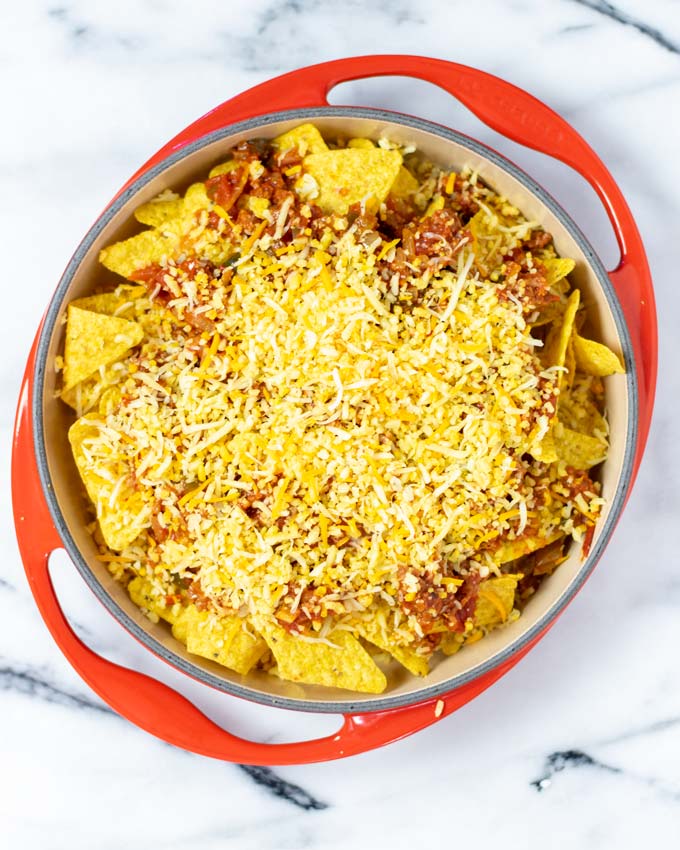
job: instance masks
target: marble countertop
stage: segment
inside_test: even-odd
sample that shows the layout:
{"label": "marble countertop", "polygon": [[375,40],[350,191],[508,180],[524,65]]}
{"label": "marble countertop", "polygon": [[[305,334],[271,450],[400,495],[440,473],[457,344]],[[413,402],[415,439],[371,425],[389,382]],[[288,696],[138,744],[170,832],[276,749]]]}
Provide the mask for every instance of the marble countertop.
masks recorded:
{"label": "marble countertop", "polygon": [[[0,5],[4,129],[0,138],[1,221],[7,344],[0,368],[2,447],[0,599],[0,828],[4,846],[25,850],[135,850],[140,847],[261,849],[486,846],[502,841],[505,848],[628,848],[680,842],[680,560],[671,533],[679,514],[680,435],[678,431],[680,290],[676,252],[680,225],[680,3],[676,0],[481,0],[474,4],[444,0],[284,0],[196,0],[192,5],[173,0],[37,0]],[[593,145],[618,179],[642,230],[654,275],[661,326],[659,393],[651,439],[637,485],[613,540],[589,584],[537,648],[490,691],[432,728],[387,748],[337,763],[275,769],[236,766],[187,754],[155,740],[116,716],[81,682],[52,642],[29,593],[13,535],[9,480],[12,416],[29,342],[62,269],[85,230],[125,179],[164,141],[215,104],[264,79],[304,64],[376,51],[426,53],[480,67],[526,88],[564,115]],[[173,682],[211,716],[240,733],[275,742],[330,732],[339,720],[253,707],[193,684],[144,652],[98,605],[62,552],[54,556],[53,575],[65,610],[87,642],[104,655]],[[423,83],[395,79],[353,83],[333,92],[332,102],[384,106],[435,119],[492,144],[532,172],[579,221],[610,268],[617,261],[613,237],[593,194],[566,168],[497,137],[447,96]]]}

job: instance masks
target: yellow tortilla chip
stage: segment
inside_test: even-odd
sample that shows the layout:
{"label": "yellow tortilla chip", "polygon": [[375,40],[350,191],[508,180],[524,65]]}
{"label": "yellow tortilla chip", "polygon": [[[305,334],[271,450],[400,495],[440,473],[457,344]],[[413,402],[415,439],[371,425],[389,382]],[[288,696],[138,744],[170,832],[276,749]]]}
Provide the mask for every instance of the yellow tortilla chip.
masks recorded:
{"label": "yellow tortilla chip", "polygon": [[120,318],[126,318],[130,319],[134,317],[134,302],[143,296],[147,290],[143,285],[130,285],[122,284],[112,292],[106,292],[80,298],[71,302],[71,306],[84,310],[107,315],[116,315]]}
{"label": "yellow tortilla chip", "polygon": [[495,563],[499,565],[505,564],[543,548],[563,536],[563,532],[555,530],[545,536],[537,535],[527,535],[519,538],[513,541],[505,541],[498,546],[491,554]]}
{"label": "yellow tortilla chip", "polygon": [[[580,300],[580,290],[574,290],[568,298],[561,323],[554,322],[548,333],[542,355],[542,359],[546,366],[555,366],[564,367],[568,344],[572,334],[574,323]],[[557,383],[562,384],[562,378]]]}
{"label": "yellow tortilla chip", "polygon": [[[190,185],[178,206],[179,214],[166,220],[153,229],[146,230],[126,240],[110,245],[100,251],[99,260],[106,268],[129,279],[133,272],[176,256],[187,237],[196,227],[197,221],[196,214],[202,210],[210,210],[213,206],[203,182]],[[201,244],[200,255],[215,262],[220,262],[234,250],[220,238],[217,242],[205,242]]]}
{"label": "yellow tortilla chip", "polygon": [[609,429],[605,418],[600,411],[597,405],[594,394],[591,389],[591,383],[593,379],[586,376],[576,375],[570,390],[561,393],[558,404],[558,419],[565,426],[575,431],[591,435],[599,438],[601,442],[606,442]]}
{"label": "yellow tortilla chip", "polygon": [[275,658],[282,678],[291,681],[348,689],[368,693],[382,693],[387,685],[386,677],[359,642],[349,631],[337,630],[327,638],[334,645],[318,642],[311,643],[290,634],[282,628],[268,624],[261,631]]}
{"label": "yellow tortilla chip", "polygon": [[120,359],[129,349],[141,342],[144,334],[143,329],[137,323],[116,317],[84,310],[70,305],[67,312],[67,323],[64,356],[64,389],[68,390],[94,373],[101,367]]}
{"label": "yellow tortilla chip", "polygon": [[182,199],[178,199],[153,200],[137,208],[134,212],[134,216],[140,223],[155,227],[162,225],[172,219],[182,216],[184,203]]}
{"label": "yellow tortilla chip", "polygon": [[172,624],[176,622],[183,609],[179,602],[168,606],[164,597],[158,595],[157,591],[152,582],[138,576],[131,580],[126,587],[131,599],[137,606],[150,612]]}
{"label": "yellow tortilla chip", "polygon": [[150,524],[152,494],[149,488],[135,489],[131,484],[129,467],[120,454],[111,450],[107,442],[101,441],[99,428],[92,416],[83,416],[70,427],[68,434],[75,462],[90,499],[94,506],[103,538],[109,548],[120,551],[133,542]]}
{"label": "yellow tortilla chip", "polygon": [[[556,366],[564,367],[578,309],[580,301],[580,290],[574,290],[568,298],[561,321],[553,323],[548,333],[543,350],[540,355],[542,361],[546,367]],[[535,459],[547,463],[555,462],[558,458],[553,432],[556,413],[552,416],[549,429],[539,441],[534,440],[528,450]],[[565,370],[561,370],[558,374],[556,380],[557,387],[561,390],[564,384],[571,382],[571,378],[565,376]],[[570,372],[567,365],[566,372]]]}
{"label": "yellow tortilla chip", "polygon": [[464,644],[464,637],[462,634],[454,633],[449,633],[444,636],[438,648],[447,656],[451,656],[460,650]]}
{"label": "yellow tortilla chip", "polygon": [[291,130],[273,139],[272,144],[276,150],[283,153],[288,150],[297,149],[303,157],[309,154],[321,153],[328,151],[328,147],[318,129],[312,124],[309,123],[298,126]]}
{"label": "yellow tortilla chip", "polygon": [[370,619],[360,619],[352,624],[354,632],[380,649],[388,653],[399,663],[414,675],[423,676],[427,675],[429,671],[428,659],[424,656],[417,653],[413,648],[401,646],[389,638],[385,639],[385,633],[382,627],[386,620],[387,609],[372,609]]}
{"label": "yellow tortilla chip", "polygon": [[390,189],[390,193],[395,196],[401,198],[407,197],[415,193],[419,187],[419,183],[415,176],[402,164]]}
{"label": "yellow tortilla chip", "polygon": [[148,335],[157,331],[161,321],[170,315],[166,309],[158,302],[149,300],[147,288],[143,285],[131,284],[120,284],[113,292],[101,293],[84,297],[71,302],[72,306],[98,313],[115,316],[137,322]]}
{"label": "yellow tortilla chip", "polygon": [[575,262],[573,259],[556,257],[545,257],[540,260],[546,268],[547,271],[546,280],[550,289],[555,289],[557,284],[568,276],[572,272],[575,267]]}
{"label": "yellow tortilla chip", "polygon": [[219,616],[207,611],[200,611],[193,605],[189,605],[176,617],[173,627],[173,635],[186,645],[188,652],[209,659],[242,675],[246,675],[267,651],[267,645],[261,637],[245,631],[243,619],[237,616]]}
{"label": "yellow tortilla chip", "polygon": [[106,415],[115,410],[120,403],[122,396],[122,391],[120,386],[113,386],[104,390],[98,400],[97,408],[99,413]]}
{"label": "yellow tortilla chip", "polygon": [[562,317],[564,310],[564,303],[557,301],[555,301],[544,306],[537,314],[529,324],[532,328],[542,326],[557,321]]}
{"label": "yellow tortilla chip", "polygon": [[576,362],[574,348],[574,339],[576,335],[574,331],[571,335],[567,344],[565,355],[565,360],[564,364],[566,371],[563,375],[563,379],[561,393],[569,390],[573,383],[576,369]]}
{"label": "yellow tortilla chip", "polygon": [[603,377],[618,373],[624,373],[624,369],[615,353],[605,345],[592,340],[586,339],[575,333],[574,338],[574,350],[577,368],[589,375]]}
{"label": "yellow tortilla chip", "polygon": [[185,645],[187,644],[188,637],[189,623],[191,616],[188,612],[188,608],[182,608],[179,614],[172,624],[172,634],[177,640]]}
{"label": "yellow tortilla chip", "polygon": [[528,449],[529,453],[537,460],[544,463],[554,463],[558,458],[557,452],[555,446],[553,432],[553,427],[552,423],[549,429],[540,440],[534,441]]}
{"label": "yellow tortilla chip", "polygon": [[305,157],[303,166],[306,174],[311,176],[318,186],[318,197],[309,198],[325,212],[344,214],[352,204],[364,201],[372,201],[377,205],[384,201],[401,167],[402,157],[398,151],[375,148],[371,150],[350,148],[312,154]]}
{"label": "yellow tortilla chip", "polygon": [[347,148],[366,149],[372,149],[376,146],[373,141],[367,138],[353,138],[347,141]]}
{"label": "yellow tortilla chip", "polygon": [[94,374],[70,388],[61,392],[60,398],[80,415],[86,413],[95,407],[108,389],[119,389],[114,386],[124,380],[128,372],[126,363],[119,361],[100,369]]}
{"label": "yellow tortilla chip", "polygon": [[475,625],[489,629],[507,622],[514,606],[515,592],[520,576],[508,574],[498,577],[489,579],[483,582],[479,588],[478,600],[473,618]]}
{"label": "yellow tortilla chip", "polygon": [[571,429],[558,422],[555,428],[555,444],[559,459],[568,465],[581,470],[586,470],[600,463],[606,459],[608,448],[607,442],[585,433],[581,433]]}
{"label": "yellow tortilla chip", "polygon": [[192,229],[195,225],[195,213],[203,209],[210,209],[212,203],[207,193],[206,183],[198,182],[189,186],[184,196],[182,209],[180,217],[175,221],[182,222],[186,229]]}
{"label": "yellow tortilla chip", "polygon": [[155,229],[147,230],[121,242],[115,243],[100,250],[99,261],[108,269],[126,278],[130,277],[133,272],[156,263],[160,263],[163,259],[174,256],[178,252],[180,238],[178,233],[168,230]]}

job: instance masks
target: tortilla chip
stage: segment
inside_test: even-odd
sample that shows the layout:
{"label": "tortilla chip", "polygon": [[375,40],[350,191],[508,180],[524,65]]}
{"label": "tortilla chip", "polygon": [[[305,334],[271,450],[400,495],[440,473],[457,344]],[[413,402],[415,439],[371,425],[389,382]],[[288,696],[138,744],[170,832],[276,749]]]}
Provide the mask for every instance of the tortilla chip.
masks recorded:
{"label": "tortilla chip", "polygon": [[347,141],[347,148],[364,149],[373,149],[375,145],[373,141],[367,138],[353,138]]}
{"label": "tortilla chip", "polygon": [[104,390],[98,400],[97,409],[100,414],[107,415],[115,410],[120,404],[122,397],[122,391],[120,386],[113,386]]}
{"label": "tortilla chip", "polygon": [[92,417],[84,416],[77,420],[69,430],[68,435],[77,467],[90,499],[94,506],[103,538],[109,548],[120,551],[133,542],[150,524],[152,494],[149,488],[134,489],[130,481],[130,470],[125,461],[101,441],[99,427],[95,425]]}
{"label": "tortilla chip", "polygon": [[305,157],[303,165],[306,174],[311,176],[318,186],[319,195],[312,200],[326,213],[345,214],[352,204],[372,200],[377,205],[384,201],[400,169],[402,160],[401,155],[398,151],[375,148],[371,150],[365,149],[348,148],[311,154]]}
{"label": "tortilla chip", "polygon": [[572,386],[575,375],[576,368],[576,364],[574,348],[574,339],[576,335],[574,331],[571,335],[567,344],[565,355],[565,362],[564,364],[566,371],[563,375],[563,379],[561,392],[565,392]]}
{"label": "tortilla chip", "polygon": [[168,607],[164,596],[159,596],[153,582],[138,576],[128,582],[127,589],[131,599],[140,608],[149,611],[171,624],[175,623],[183,610],[179,602]]}
{"label": "tortilla chip", "polygon": [[589,375],[603,377],[618,373],[624,373],[625,371],[616,354],[606,346],[595,341],[586,339],[575,333],[574,338],[574,350],[577,368]]}
{"label": "tortilla chip", "polygon": [[291,681],[335,687],[369,693],[382,693],[387,685],[386,677],[354,636],[347,631],[337,630],[327,638],[334,646],[319,642],[310,643],[290,634],[282,628],[268,624],[261,631],[276,660],[281,678]]}
{"label": "tortilla chip", "polygon": [[529,446],[528,450],[535,460],[545,463],[554,463],[558,458],[557,452],[555,446],[553,432],[553,427],[552,423],[549,429],[539,441],[535,441]]}
{"label": "tortilla chip", "polygon": [[352,624],[354,632],[380,649],[388,653],[399,663],[414,675],[425,676],[429,673],[428,659],[424,656],[417,653],[413,648],[400,646],[390,639],[385,639],[383,630],[381,626],[385,621],[386,609],[372,609],[370,619],[360,619]]}
{"label": "tortilla chip", "polygon": [[605,418],[598,408],[595,395],[590,387],[589,379],[583,380],[585,376],[576,375],[570,390],[561,393],[558,403],[558,419],[565,426],[575,431],[598,437],[602,441],[606,441],[609,429]]}
{"label": "tortilla chip", "polygon": [[559,459],[569,466],[582,470],[589,469],[605,460],[607,455],[608,447],[607,442],[585,433],[578,432],[559,423],[555,427],[555,443]]}
{"label": "tortilla chip", "polygon": [[[550,329],[547,336],[541,358],[546,366],[555,366],[564,367],[568,344],[572,334],[574,323],[580,300],[580,290],[574,290],[569,297],[560,323],[555,322]],[[563,381],[562,372],[557,384],[561,385]]]}
{"label": "tortilla chip", "polygon": [[486,580],[480,585],[478,599],[474,615],[474,624],[488,629],[506,623],[514,607],[515,592],[520,576],[509,574]]}
{"label": "tortilla chip", "polygon": [[134,315],[134,302],[147,293],[145,286],[122,284],[112,291],[79,298],[71,302],[71,306],[84,310],[107,315],[116,315],[120,318],[132,319]]}
{"label": "tortilla chip", "polygon": [[178,198],[177,199],[153,200],[137,208],[134,212],[134,216],[140,223],[155,227],[162,225],[172,219],[182,216],[184,203],[182,199]]}
{"label": "tortilla chip", "polygon": [[175,220],[179,223],[181,221],[187,230],[193,228],[195,224],[195,213],[203,209],[210,209],[212,203],[207,193],[206,183],[198,182],[189,186],[184,196],[182,209],[180,217]]}
{"label": "tortilla chip", "polygon": [[93,409],[108,389],[119,389],[115,386],[123,381],[128,373],[127,363],[118,361],[100,369],[94,374],[67,390],[63,390],[60,395],[61,400],[75,410],[79,416]]}
{"label": "tortilla chip", "polygon": [[[546,367],[558,366],[564,368],[576,315],[580,301],[580,290],[574,290],[568,298],[561,321],[555,321],[549,331],[540,358]],[[557,460],[558,456],[554,441],[553,430],[557,412],[551,418],[549,429],[539,441],[533,441],[528,450],[536,460],[547,463],[552,463]],[[556,382],[560,392],[565,383],[570,384],[572,378],[567,376],[563,369],[558,373]],[[568,365],[565,372],[569,373]]]}
{"label": "tortilla chip", "polygon": [[574,259],[555,257],[547,257],[539,260],[547,269],[546,279],[549,289],[555,289],[557,284],[562,281],[572,272],[575,267],[575,263]]}
{"label": "tortilla chip", "polygon": [[419,187],[419,183],[415,176],[404,166],[402,165],[399,170],[390,190],[391,195],[401,198],[407,197],[418,191]]}
{"label": "tortilla chip", "polygon": [[157,229],[147,230],[121,242],[115,243],[100,250],[99,261],[108,269],[126,278],[130,277],[133,272],[173,256],[178,251],[180,239],[179,234],[168,229]]}
{"label": "tortilla chip", "polygon": [[273,139],[272,144],[277,151],[282,152],[293,149],[297,149],[301,156],[326,152],[328,148],[320,132],[313,124],[307,123],[296,127],[289,131]]}
{"label": "tortilla chip", "polygon": [[152,301],[148,296],[148,291],[145,286],[134,284],[121,284],[114,291],[85,297],[71,302],[72,306],[98,313],[115,316],[137,322],[147,334],[152,335],[158,331],[161,322],[171,314],[157,301]]}
{"label": "tortilla chip", "polygon": [[564,302],[556,301],[548,304],[538,311],[536,316],[529,324],[531,328],[539,327],[559,320],[563,314],[564,310]]}
{"label": "tortilla chip", "polygon": [[[179,252],[182,239],[196,227],[196,213],[204,209],[209,210],[213,206],[204,183],[195,183],[188,188],[183,199],[177,202],[177,215],[166,219],[153,229],[146,230],[132,237],[104,248],[100,251],[99,260],[106,268],[129,279],[133,272],[172,257]],[[220,245],[203,245],[201,253],[208,259],[218,261],[232,250],[220,241]]]}
{"label": "tortilla chip", "polygon": [[267,651],[267,645],[261,637],[245,631],[243,619],[237,616],[219,616],[207,611],[200,611],[192,604],[181,610],[173,626],[173,636],[185,644],[188,652],[209,659],[242,675],[246,675]]}
{"label": "tortilla chip", "polygon": [[68,390],[94,373],[101,367],[120,359],[129,349],[140,343],[144,335],[143,329],[137,323],[116,317],[84,310],[70,305],[67,312],[67,323],[64,356],[64,390]]}
{"label": "tortilla chip", "polygon": [[172,633],[176,640],[186,645],[188,638],[189,622],[191,618],[191,614],[189,612],[189,608],[182,608],[178,616],[172,624]]}
{"label": "tortilla chip", "polygon": [[537,535],[526,535],[512,541],[504,541],[491,553],[495,563],[499,565],[505,564],[545,547],[556,540],[563,536],[563,532],[555,530],[545,536]]}
{"label": "tortilla chip", "polygon": [[461,649],[464,643],[464,638],[462,634],[454,633],[449,633],[444,636],[438,648],[446,655],[449,656],[453,655]]}

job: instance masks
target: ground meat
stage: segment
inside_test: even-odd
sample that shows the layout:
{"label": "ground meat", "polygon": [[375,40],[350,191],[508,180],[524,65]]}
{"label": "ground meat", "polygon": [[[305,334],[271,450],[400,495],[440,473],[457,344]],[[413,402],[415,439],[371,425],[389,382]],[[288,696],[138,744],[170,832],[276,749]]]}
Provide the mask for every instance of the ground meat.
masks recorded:
{"label": "ground meat", "polygon": [[559,296],[550,290],[547,279],[547,269],[543,264],[521,248],[517,248],[503,258],[506,268],[504,279],[498,286],[498,295],[501,300],[509,301],[513,299],[522,303],[524,315],[528,315],[538,309],[559,300]]}
{"label": "ground meat", "polygon": [[463,585],[445,592],[442,586],[433,584],[431,575],[427,573],[418,576],[418,588],[413,599],[414,592],[411,588],[411,583],[406,584],[404,580],[407,570],[401,575],[397,596],[400,606],[406,615],[415,617],[425,635],[439,632],[443,624],[447,630],[460,633],[464,632],[466,621],[473,616],[476,606],[480,581],[479,574],[475,571],[464,578]]}
{"label": "ground meat", "polygon": [[189,585],[186,591],[186,594],[189,600],[200,610],[208,610],[211,606],[211,600],[204,592],[200,583],[198,580],[193,580]]}
{"label": "ground meat", "polygon": [[291,148],[283,152],[274,154],[270,159],[269,165],[270,169],[278,168],[284,171],[301,164],[303,160],[303,158],[297,148]]}
{"label": "ground meat", "polygon": [[414,235],[415,243],[415,251],[417,255],[436,256],[442,254],[442,242],[449,246],[456,244],[460,239],[462,227],[460,218],[457,213],[445,208],[437,211],[418,224]]}
{"label": "ground meat", "polygon": [[465,224],[478,212],[479,206],[474,197],[466,180],[457,174],[455,181],[453,192],[449,198],[447,203],[460,217],[462,222]]}
{"label": "ground meat", "polygon": [[553,238],[551,234],[543,230],[534,230],[528,239],[524,241],[524,247],[529,251],[541,250],[548,246],[552,241]]}
{"label": "ground meat", "polygon": [[[248,192],[254,197],[259,197],[270,200],[274,199],[279,205],[287,196],[292,194],[288,188],[285,180],[282,174],[277,171],[265,171],[260,179],[252,181],[252,185]],[[276,193],[280,193],[278,197]]]}
{"label": "ground meat", "polygon": [[381,217],[380,228],[388,239],[392,239],[400,236],[405,226],[414,219],[418,212],[413,205],[406,200],[390,195],[389,195],[385,202],[385,207]]}
{"label": "ground meat", "polygon": [[240,208],[235,223],[242,233],[248,235],[252,234],[260,223],[261,220],[250,210],[245,208]]}
{"label": "ground meat", "polygon": [[253,140],[243,141],[232,149],[232,153],[233,159],[249,163],[258,160],[265,160],[269,157],[271,150],[271,145],[269,141],[265,139],[255,139]]}
{"label": "ground meat", "polygon": [[289,591],[281,601],[275,615],[280,625],[290,632],[309,632],[312,624],[320,622],[325,615],[322,608],[323,597],[313,585],[305,588],[300,596],[299,603],[294,613],[291,610],[299,591]]}
{"label": "ground meat", "polygon": [[[171,268],[155,263],[135,271],[129,276],[132,280],[144,284],[151,293],[156,292],[157,298],[163,294],[173,298],[174,296],[165,277],[170,275]],[[206,260],[194,258],[190,258],[174,265],[178,272],[179,276],[193,280],[200,272],[204,272],[208,277],[214,277],[217,269],[214,264]]]}

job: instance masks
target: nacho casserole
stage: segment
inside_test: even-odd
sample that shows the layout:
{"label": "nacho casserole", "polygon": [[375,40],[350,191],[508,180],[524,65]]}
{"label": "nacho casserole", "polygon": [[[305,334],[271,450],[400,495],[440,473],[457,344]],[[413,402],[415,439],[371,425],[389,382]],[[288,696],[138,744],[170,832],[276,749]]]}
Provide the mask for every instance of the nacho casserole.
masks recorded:
{"label": "nacho casserole", "polygon": [[112,273],[96,293],[68,305],[61,398],[77,412],[68,438],[95,517],[91,527],[102,559],[152,620],[165,619],[188,650],[244,675],[257,665],[282,678],[379,694],[387,685],[382,657],[389,655],[414,675],[426,675],[438,652],[451,654],[516,618],[539,584],[562,563],[571,544],[587,550],[604,500],[589,471],[606,458],[608,441],[602,377],[623,370],[615,353],[581,333],[587,314],[568,280],[575,262],[556,256],[551,236],[469,171],[444,169],[384,139],[326,139],[309,123],[274,139],[243,142],[181,196],[169,190],[134,212],[144,230],[101,251],[100,262]]}

